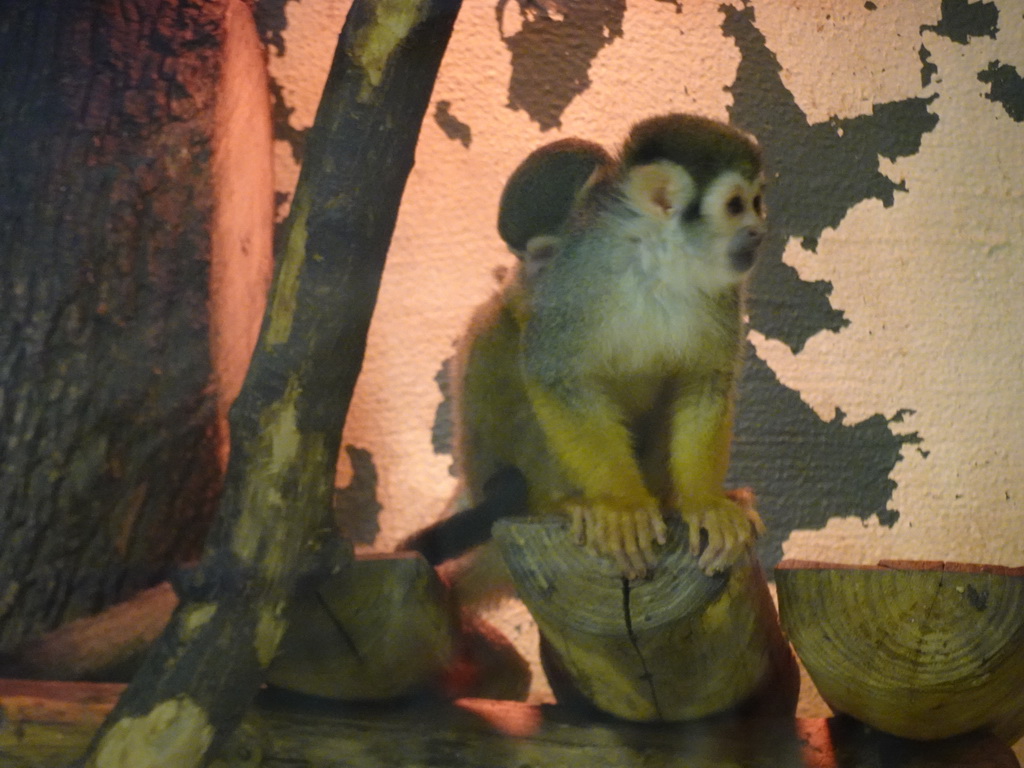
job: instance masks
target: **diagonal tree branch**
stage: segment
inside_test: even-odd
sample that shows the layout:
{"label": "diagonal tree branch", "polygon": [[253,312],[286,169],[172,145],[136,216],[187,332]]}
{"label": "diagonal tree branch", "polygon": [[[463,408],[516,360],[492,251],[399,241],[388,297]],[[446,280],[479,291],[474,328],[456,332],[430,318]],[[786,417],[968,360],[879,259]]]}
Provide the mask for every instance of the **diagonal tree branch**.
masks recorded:
{"label": "diagonal tree branch", "polygon": [[285,628],[284,608],[297,579],[329,539],[331,495],[342,430],[365,347],[365,341],[403,189],[413,163],[416,142],[440,62],[460,5],[459,0],[355,0],[343,29],[312,132],[290,214],[276,249],[276,271],[261,333],[242,391],[230,412],[231,456],[218,516],[199,567],[179,589],[183,599],[169,625],[98,734],[82,764],[92,767],[181,768],[204,765],[217,744],[235,728],[254,695]]}

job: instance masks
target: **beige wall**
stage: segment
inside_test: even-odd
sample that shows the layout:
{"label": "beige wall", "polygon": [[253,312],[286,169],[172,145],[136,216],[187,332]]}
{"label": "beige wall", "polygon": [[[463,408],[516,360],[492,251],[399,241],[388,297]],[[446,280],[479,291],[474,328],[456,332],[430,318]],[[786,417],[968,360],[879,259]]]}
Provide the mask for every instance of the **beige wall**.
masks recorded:
{"label": "beige wall", "polygon": [[[899,186],[889,206],[871,197],[851,203],[836,224],[824,227],[815,251],[795,235],[780,241],[780,258],[806,283],[826,279],[834,287],[828,300],[849,322],[838,330],[819,330],[800,345],[773,338],[754,323],[752,345],[803,413],[794,425],[820,420],[821,434],[793,450],[819,455],[832,435],[859,435],[870,426],[900,452],[881,472],[864,470],[863,482],[888,498],[884,525],[874,509],[856,509],[857,496],[846,493],[834,509],[822,484],[788,489],[797,509],[776,510],[770,520],[785,556],[853,562],[892,558],[946,559],[1024,565],[1024,333],[1019,326],[1024,294],[1024,123],[1011,117],[1012,105],[987,99],[992,87],[978,78],[995,60],[1024,73],[1024,15],[1017,0],[998,0],[998,33],[976,14],[959,27],[941,17],[939,0],[754,2],[752,23],[780,67],[777,77],[809,125],[872,114],[874,106],[933,96],[926,112],[939,118],[930,130],[899,122],[889,130],[919,135],[920,148],[877,160],[881,173]],[[621,31],[595,43],[588,85],[560,111],[539,93],[529,94],[523,108],[509,108],[513,66],[510,36],[522,25],[516,1],[505,5],[502,40],[492,3],[465,2],[432,98],[472,132],[468,148],[428,114],[388,262],[362,374],[346,428],[345,443],[367,450],[376,469],[380,532],[373,546],[385,549],[441,513],[454,487],[448,456],[435,453],[430,436],[442,394],[434,380],[473,306],[489,295],[495,267],[512,262],[495,232],[496,204],[505,178],[530,149],[563,136],[578,135],[614,146],[634,120],[659,112],[685,109],[728,120],[740,59],[738,40],[722,30],[727,15],[717,2],[637,0],[622,15]],[[297,130],[309,126],[347,4],[305,0],[286,4],[285,52],[272,48],[270,65]],[[785,203],[794,216],[817,203],[816,193],[800,194],[800,184],[842,184],[845,169],[822,154],[817,172],[825,179],[803,176]],[[533,625],[520,608],[504,613],[504,627],[532,654]],[[295,174],[290,147],[278,141],[278,190],[292,190]],[[802,142],[782,125],[777,141],[794,155]],[[554,92],[565,85],[566,70],[553,67],[548,75]],[[870,440],[851,451],[850,465],[872,455]],[[563,2],[564,18],[573,21],[581,3]],[[595,3],[614,18],[616,2]],[[923,63],[937,68],[923,85]],[[790,159],[782,152],[779,171],[786,173]],[[562,125],[542,129],[553,113]],[[342,485],[351,471],[341,466]]]}

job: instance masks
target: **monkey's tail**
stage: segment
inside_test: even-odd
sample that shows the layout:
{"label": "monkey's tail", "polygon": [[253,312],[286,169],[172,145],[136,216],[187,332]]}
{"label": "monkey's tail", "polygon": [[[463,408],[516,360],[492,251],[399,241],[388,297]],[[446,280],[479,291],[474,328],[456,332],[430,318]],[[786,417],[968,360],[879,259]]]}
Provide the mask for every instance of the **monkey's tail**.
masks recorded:
{"label": "monkey's tail", "polygon": [[494,474],[484,485],[484,498],[479,504],[456,513],[431,525],[412,535],[398,545],[397,550],[417,551],[432,565],[436,566],[458,557],[490,540],[492,524],[501,518],[527,514],[527,482],[521,471],[514,467],[506,467]]}

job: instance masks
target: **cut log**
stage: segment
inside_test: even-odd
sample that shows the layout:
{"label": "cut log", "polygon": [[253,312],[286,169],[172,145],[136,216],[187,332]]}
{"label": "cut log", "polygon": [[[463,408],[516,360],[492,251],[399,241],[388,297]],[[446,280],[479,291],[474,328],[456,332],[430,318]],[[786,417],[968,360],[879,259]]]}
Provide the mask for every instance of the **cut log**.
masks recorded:
{"label": "cut log", "polygon": [[687,549],[685,526],[672,525],[663,557],[650,581],[624,582],[613,562],[594,557],[570,540],[566,522],[556,520],[500,521],[494,529],[520,596],[540,626],[549,676],[559,701],[571,701],[576,695],[603,712],[632,721],[686,721],[747,705],[762,714],[793,714],[800,684],[794,658],[780,631],[775,608],[755,556],[745,556],[728,573],[710,577],[701,571]]}
{"label": "cut log", "polygon": [[[269,701],[264,697],[248,714],[241,728],[227,742],[216,757],[217,768],[326,768],[348,765],[364,768],[406,768],[413,765],[452,768],[574,768],[650,766],[665,768],[729,768],[739,765],[756,768],[1021,768],[1010,749],[990,735],[978,734],[937,742],[912,742],[884,735],[851,721],[728,718],[667,726],[588,721],[558,707],[538,707],[512,702],[465,700],[452,704],[428,703],[402,707],[342,707],[319,702]],[[88,684],[33,683],[0,680],[0,710],[6,727],[0,729],[0,768],[57,768],[82,753],[103,712],[113,706],[121,686]]]}
{"label": "cut log", "polygon": [[786,560],[775,569],[781,617],[785,630],[825,701],[833,708],[888,733],[915,739],[938,739],[985,728],[1010,744],[1024,735],[1024,569],[935,562],[883,561],[877,566],[855,566]]}
{"label": "cut log", "polygon": [[268,683],[299,693],[350,701],[377,700],[405,696],[436,684],[453,660],[458,627],[437,574],[420,555],[410,554],[361,556],[351,567],[325,580],[319,587],[297,594],[289,603],[288,628],[280,644],[278,654],[268,670]]}

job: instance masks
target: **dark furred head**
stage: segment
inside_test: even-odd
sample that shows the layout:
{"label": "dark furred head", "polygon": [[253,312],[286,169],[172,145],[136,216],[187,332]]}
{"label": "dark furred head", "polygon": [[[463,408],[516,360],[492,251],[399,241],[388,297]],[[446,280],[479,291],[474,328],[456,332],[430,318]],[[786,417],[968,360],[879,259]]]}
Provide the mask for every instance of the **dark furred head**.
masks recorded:
{"label": "dark furred head", "polygon": [[748,135],[729,125],[702,116],[679,114],[668,114],[644,120],[634,126],[622,150],[622,165],[626,168],[666,159],[681,166],[693,177],[700,195],[710,182],[727,170],[734,170],[748,180],[755,180],[761,174],[761,153],[759,147]]}
{"label": "dark furred head", "polygon": [[498,230],[503,240],[517,252],[525,251],[532,239],[542,236],[554,236],[565,225],[577,201],[577,197],[597,170],[611,166],[612,158],[600,145],[584,140],[569,138],[547,144],[532,152],[517,168],[506,183],[499,205]]}

